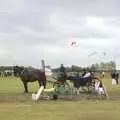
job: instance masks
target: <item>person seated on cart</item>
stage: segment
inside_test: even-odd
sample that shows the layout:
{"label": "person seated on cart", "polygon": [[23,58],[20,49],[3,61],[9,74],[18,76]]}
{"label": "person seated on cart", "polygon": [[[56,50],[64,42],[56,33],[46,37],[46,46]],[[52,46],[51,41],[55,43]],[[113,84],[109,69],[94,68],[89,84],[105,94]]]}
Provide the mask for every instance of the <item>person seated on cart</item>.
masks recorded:
{"label": "person seated on cart", "polygon": [[62,76],[60,77],[66,77],[66,70],[63,64],[61,64],[59,71],[61,73],[58,73]]}

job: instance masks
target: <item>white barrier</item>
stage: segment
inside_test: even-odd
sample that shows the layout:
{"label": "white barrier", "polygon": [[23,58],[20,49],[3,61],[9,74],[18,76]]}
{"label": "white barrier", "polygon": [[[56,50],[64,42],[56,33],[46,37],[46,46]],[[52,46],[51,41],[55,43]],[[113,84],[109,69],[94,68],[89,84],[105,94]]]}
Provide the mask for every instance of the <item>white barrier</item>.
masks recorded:
{"label": "white barrier", "polygon": [[50,93],[55,91],[55,88],[46,89],[45,90],[43,86],[41,86],[38,91],[37,94],[33,93],[32,96],[32,100],[38,100],[40,97],[42,93],[42,92],[49,93],[50,91]]}
{"label": "white barrier", "polygon": [[109,96],[106,88],[104,84],[103,85],[104,91],[107,98],[108,100],[109,98]]}
{"label": "white barrier", "polygon": [[34,92],[32,95],[32,100],[38,100],[40,97],[44,89],[44,86],[41,86],[36,95]]}

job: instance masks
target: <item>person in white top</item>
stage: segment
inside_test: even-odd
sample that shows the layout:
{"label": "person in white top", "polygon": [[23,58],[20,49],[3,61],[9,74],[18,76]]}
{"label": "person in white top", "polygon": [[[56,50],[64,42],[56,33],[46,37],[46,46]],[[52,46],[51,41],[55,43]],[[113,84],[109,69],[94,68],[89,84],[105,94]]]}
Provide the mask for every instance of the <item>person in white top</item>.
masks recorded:
{"label": "person in white top", "polygon": [[103,70],[102,75],[103,78],[105,74]]}
{"label": "person in white top", "polygon": [[91,73],[90,72],[86,73],[83,77],[84,78],[90,77],[91,75]]}
{"label": "person in white top", "polygon": [[99,95],[104,94],[105,94],[104,89],[104,88],[101,81],[96,81],[95,84],[95,90]]}

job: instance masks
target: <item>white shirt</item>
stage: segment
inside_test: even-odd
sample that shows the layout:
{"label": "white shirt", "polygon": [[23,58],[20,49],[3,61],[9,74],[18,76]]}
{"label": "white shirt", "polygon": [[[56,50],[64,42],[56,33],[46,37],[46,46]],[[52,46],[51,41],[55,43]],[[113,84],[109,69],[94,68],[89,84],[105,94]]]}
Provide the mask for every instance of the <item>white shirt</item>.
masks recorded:
{"label": "white shirt", "polygon": [[106,73],[102,72],[102,76],[103,75]]}
{"label": "white shirt", "polygon": [[83,78],[90,77],[91,73],[89,72],[87,73],[83,76]]}

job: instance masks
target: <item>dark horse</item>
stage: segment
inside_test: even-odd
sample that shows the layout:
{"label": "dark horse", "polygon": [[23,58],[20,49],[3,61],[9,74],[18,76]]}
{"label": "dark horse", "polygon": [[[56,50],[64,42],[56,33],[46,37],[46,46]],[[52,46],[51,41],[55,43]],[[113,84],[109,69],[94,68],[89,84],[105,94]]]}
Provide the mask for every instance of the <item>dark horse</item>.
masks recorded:
{"label": "dark horse", "polygon": [[80,89],[78,88],[86,86],[88,89],[88,93],[90,91],[90,87],[93,86],[94,86],[95,82],[94,79],[95,79],[92,75],[90,76],[85,78],[81,76],[70,77],[69,79],[71,79],[75,88]]}
{"label": "dark horse", "polygon": [[45,71],[38,69],[31,68],[31,69],[19,67],[17,66],[15,67],[14,68],[14,72],[15,74],[16,72],[15,77],[16,75],[20,77],[23,83],[25,91],[24,92],[28,93],[28,85],[27,87],[28,82],[33,82],[38,81],[40,87],[41,86],[43,85],[45,89],[46,85],[46,78]]}
{"label": "dark horse", "polygon": [[58,83],[60,83],[65,84],[67,80],[71,81],[72,82],[74,87],[77,88],[79,88],[85,86],[88,88],[88,93],[89,91],[90,86],[94,86],[95,82],[94,80],[97,78],[93,76],[95,75],[92,74],[92,72],[90,76],[85,78],[81,76],[80,77],[77,73],[77,75],[73,77],[74,76],[66,76],[68,75],[65,76],[61,74],[58,73],[57,78],[56,79]]}

